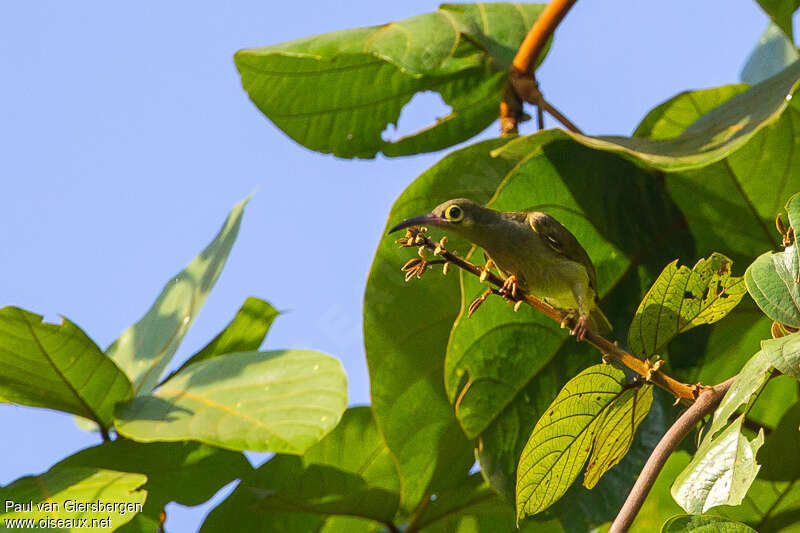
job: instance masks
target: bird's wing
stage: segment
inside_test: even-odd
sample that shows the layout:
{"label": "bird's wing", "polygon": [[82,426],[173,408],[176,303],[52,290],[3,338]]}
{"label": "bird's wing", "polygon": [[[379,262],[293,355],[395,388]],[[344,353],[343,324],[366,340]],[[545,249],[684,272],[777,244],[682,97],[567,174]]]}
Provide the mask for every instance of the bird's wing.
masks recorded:
{"label": "bird's wing", "polygon": [[586,268],[591,286],[597,294],[597,279],[595,269],[587,253],[570,231],[549,214],[541,212],[529,212],[527,218],[528,222],[533,230],[543,238],[544,242],[558,254],[570,260],[577,262]]}

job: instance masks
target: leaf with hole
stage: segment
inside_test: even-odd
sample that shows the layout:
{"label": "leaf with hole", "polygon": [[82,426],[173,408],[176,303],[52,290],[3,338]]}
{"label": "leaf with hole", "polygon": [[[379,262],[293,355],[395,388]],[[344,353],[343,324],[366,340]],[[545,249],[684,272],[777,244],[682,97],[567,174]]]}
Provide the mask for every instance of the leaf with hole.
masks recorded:
{"label": "leaf with hole", "polygon": [[147,394],[155,387],[219,276],[224,266],[238,233],[247,198],[234,207],[216,237],[185,269],[168,282],[152,306],[138,322],[125,330],[106,352],[126,373],[132,381],[135,394]]}
{"label": "leaf with hole", "polygon": [[302,453],[336,426],[346,406],[346,377],[339,361],[328,355],[305,350],[284,350],[268,352],[245,352],[199,362],[184,369],[150,395],[137,397],[117,409],[116,428],[121,435],[142,442],[194,440],[229,449],[294,453]]}
{"label": "leaf with hole", "polygon": [[732,262],[722,254],[714,253],[707,259],[700,259],[691,270],[685,266],[678,266],[677,259],[667,266],[645,296],[638,308],[628,332],[629,349],[634,354],[648,357],[658,354],[675,336],[699,325],[713,323],[721,319],[735,307],[746,293],[743,277],[732,276]]}
{"label": "leaf with hole", "polygon": [[[475,4],[442,4],[437,11],[378,26],[333,32],[270,46],[238,51],[234,58],[245,89],[258,108],[291,138],[310,149],[343,157],[373,157],[379,152],[393,156],[440,150],[474,136],[496,120],[511,61],[527,32],[543,9],[544,4],[479,3]],[[393,142],[382,140],[381,133],[389,124],[396,123],[403,107],[415,93],[435,90],[453,110],[450,114],[437,120],[432,126]]]}
{"label": "leaf with hole", "polygon": [[91,420],[107,428],[112,425],[115,405],[132,397],[132,384],[112,359],[108,358],[84,331],[65,317],[60,325],[43,322],[43,317],[16,307],[5,307],[0,310],[0,364],[3,368],[0,378],[0,401],[53,409],[72,413]]}
{"label": "leaf with hole", "polygon": [[[800,327],[800,270],[799,266],[800,258],[800,252],[795,241],[782,252],[767,252],[757,258],[748,268],[745,274],[745,280],[748,291],[752,297],[767,316],[783,324],[793,327]],[[790,226],[800,228],[800,193],[793,195],[785,204]]]}

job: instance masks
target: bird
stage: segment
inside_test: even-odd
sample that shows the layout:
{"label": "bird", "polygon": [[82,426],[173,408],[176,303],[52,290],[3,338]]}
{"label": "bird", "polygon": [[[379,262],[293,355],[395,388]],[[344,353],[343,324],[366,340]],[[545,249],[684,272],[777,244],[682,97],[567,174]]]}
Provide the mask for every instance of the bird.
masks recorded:
{"label": "bird", "polygon": [[[389,233],[413,226],[434,226],[463,237],[483,249],[487,260],[484,270],[495,266],[505,278],[501,293],[515,300],[518,288],[544,300],[574,319],[574,326],[570,332],[582,341],[588,329],[603,335],[611,333],[612,327],[599,306],[596,271],[588,254],[570,231],[549,214],[538,211],[503,212],[488,208],[466,198],[457,198],[441,203],[432,212],[405,220],[391,228]],[[472,303],[475,308],[486,295]]]}

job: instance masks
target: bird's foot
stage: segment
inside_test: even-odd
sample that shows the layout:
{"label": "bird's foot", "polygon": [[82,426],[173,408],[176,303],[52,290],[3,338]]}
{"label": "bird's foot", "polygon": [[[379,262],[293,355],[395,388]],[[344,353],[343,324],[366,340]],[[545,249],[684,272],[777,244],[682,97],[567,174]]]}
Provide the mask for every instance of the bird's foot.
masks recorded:
{"label": "bird's foot", "polygon": [[518,279],[515,275],[511,275],[507,278],[506,278],[502,286],[499,290],[500,294],[512,300],[517,300],[517,292],[519,288],[519,283]]}
{"label": "bird's foot", "polygon": [[576,337],[577,342],[583,340],[588,329],[588,317],[584,314],[580,314],[576,319],[576,314],[573,312],[569,312],[563,319],[561,323],[561,327],[564,328],[570,327],[570,334]]}
{"label": "bird's foot", "polygon": [[475,299],[470,305],[468,309],[468,317],[471,317],[473,314],[483,303],[488,297],[488,296],[494,292],[492,288],[488,288],[488,289]]}

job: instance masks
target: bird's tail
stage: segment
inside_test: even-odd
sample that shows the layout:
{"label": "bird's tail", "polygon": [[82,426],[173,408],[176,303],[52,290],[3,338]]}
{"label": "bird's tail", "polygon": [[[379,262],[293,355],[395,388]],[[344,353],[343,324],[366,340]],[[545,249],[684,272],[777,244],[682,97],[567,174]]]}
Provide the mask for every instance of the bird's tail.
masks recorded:
{"label": "bird's tail", "polygon": [[612,331],[612,327],[610,323],[599,307],[595,305],[589,313],[588,322],[589,329],[594,331],[601,335],[607,335]]}

